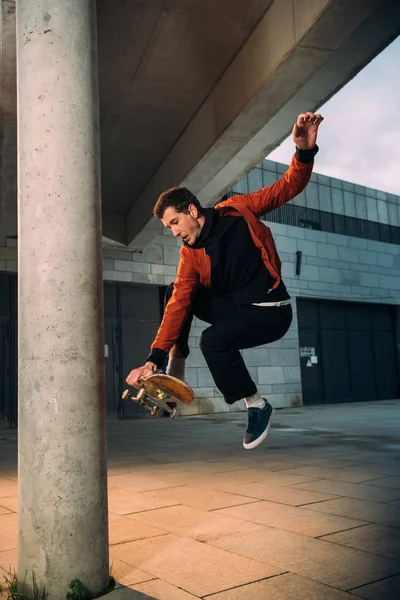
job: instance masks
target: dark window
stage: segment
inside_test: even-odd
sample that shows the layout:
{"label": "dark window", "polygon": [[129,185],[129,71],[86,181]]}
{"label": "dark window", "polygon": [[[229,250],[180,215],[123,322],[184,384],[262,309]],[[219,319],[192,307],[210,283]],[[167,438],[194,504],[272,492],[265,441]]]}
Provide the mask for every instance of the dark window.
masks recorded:
{"label": "dark window", "polygon": [[[371,221],[304,207],[288,203],[263,216],[262,220],[266,222],[274,222],[299,227],[318,230],[333,233],[383,242],[400,245],[400,227],[383,224]],[[226,199],[239,194],[231,192],[224,195],[223,199]]]}

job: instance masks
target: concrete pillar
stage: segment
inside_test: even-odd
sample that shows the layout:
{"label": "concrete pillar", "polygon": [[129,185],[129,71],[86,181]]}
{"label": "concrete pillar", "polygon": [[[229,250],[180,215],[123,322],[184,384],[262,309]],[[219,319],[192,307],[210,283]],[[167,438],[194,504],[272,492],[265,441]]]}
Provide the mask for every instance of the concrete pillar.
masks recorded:
{"label": "concrete pillar", "polygon": [[32,570],[38,582],[46,586],[49,600],[66,598],[68,583],[78,577],[92,595],[108,587],[108,546],[103,318],[97,57],[95,0],[17,0],[18,172],[19,312],[19,577],[30,582]]}

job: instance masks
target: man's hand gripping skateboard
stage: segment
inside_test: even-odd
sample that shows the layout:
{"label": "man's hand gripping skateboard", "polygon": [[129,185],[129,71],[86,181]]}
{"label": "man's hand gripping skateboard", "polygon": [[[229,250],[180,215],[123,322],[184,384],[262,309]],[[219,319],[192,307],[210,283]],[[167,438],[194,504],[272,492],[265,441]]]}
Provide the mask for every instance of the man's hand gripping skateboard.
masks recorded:
{"label": "man's hand gripping skateboard", "polygon": [[121,399],[130,399],[137,402],[145,408],[151,411],[151,416],[157,416],[162,409],[169,414],[171,418],[179,417],[179,412],[178,407],[173,408],[166,403],[169,402],[181,402],[189,405],[193,400],[194,394],[191,388],[187,384],[176,378],[169,375],[154,373],[156,366],[151,363],[146,363],[146,365],[132,371],[127,378],[126,381],[130,386],[139,389],[137,396],[132,396],[129,389],[125,390]]}

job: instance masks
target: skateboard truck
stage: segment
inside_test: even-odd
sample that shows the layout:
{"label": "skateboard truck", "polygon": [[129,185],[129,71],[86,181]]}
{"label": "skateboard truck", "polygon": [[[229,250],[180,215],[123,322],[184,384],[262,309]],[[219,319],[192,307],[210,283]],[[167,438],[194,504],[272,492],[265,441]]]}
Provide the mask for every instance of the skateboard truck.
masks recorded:
{"label": "skateboard truck", "polygon": [[189,405],[193,400],[194,394],[191,388],[187,384],[176,378],[165,374],[153,374],[148,377],[139,379],[138,382],[143,386],[139,391],[136,397],[132,395],[129,389],[125,390],[122,395],[123,400],[129,399],[135,401],[151,412],[151,416],[157,416],[162,409],[169,414],[171,418],[175,418],[179,416],[179,411],[178,406],[174,408],[170,407],[166,402],[181,402]]}

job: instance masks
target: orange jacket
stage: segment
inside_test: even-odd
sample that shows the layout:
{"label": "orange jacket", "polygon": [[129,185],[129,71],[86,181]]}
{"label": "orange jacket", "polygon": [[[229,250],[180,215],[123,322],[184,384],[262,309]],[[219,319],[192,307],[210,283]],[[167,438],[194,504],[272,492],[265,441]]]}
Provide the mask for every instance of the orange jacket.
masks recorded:
{"label": "orange jacket", "polygon": [[[270,229],[260,220],[261,216],[275,209],[294,198],[308,185],[314,163],[301,163],[294,155],[287,171],[279,181],[258,191],[245,195],[232,197],[214,207],[223,215],[234,215],[241,216],[246,220],[255,245],[259,248],[266,267],[275,281],[274,288],[281,282],[281,264]],[[195,249],[183,244],[180,249],[180,260],[174,285],[174,291],[165,309],[164,316],[151,349],[160,349],[168,353],[178,338],[189,310],[194,293],[199,285],[211,287],[211,263],[210,258],[205,252],[204,247]]]}

